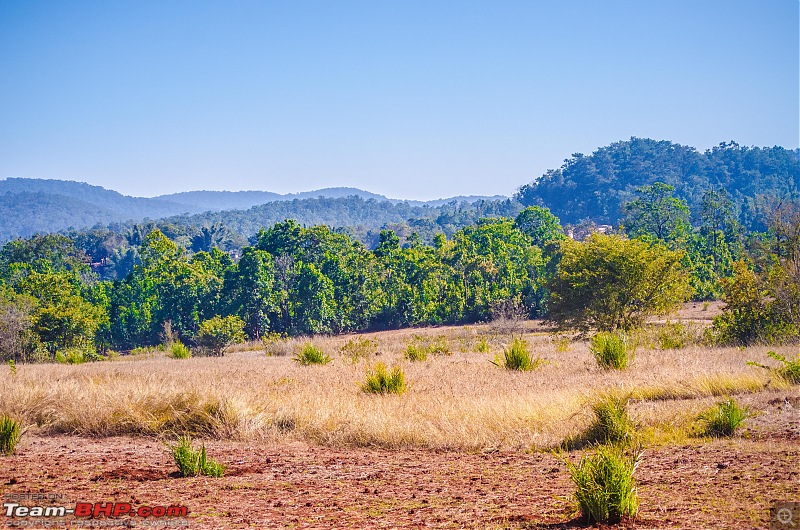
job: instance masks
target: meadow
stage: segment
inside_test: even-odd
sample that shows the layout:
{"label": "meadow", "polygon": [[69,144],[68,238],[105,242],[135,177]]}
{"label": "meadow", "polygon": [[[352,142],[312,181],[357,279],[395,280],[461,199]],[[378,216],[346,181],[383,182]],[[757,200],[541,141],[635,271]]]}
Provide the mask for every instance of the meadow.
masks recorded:
{"label": "meadow", "polygon": [[[601,395],[613,394],[629,399],[630,414],[647,443],[679,442],[691,437],[698,414],[724,396],[763,394],[791,389],[790,385],[766,369],[747,365],[747,361],[768,362],[766,347],[720,348],[692,345],[679,349],[661,349],[651,336],[641,335],[631,367],[622,371],[599,368],[589,351],[589,342],[565,335],[553,335],[530,324],[520,332],[540,366],[528,372],[511,371],[493,363],[508,345],[511,334],[490,325],[391,331],[358,336],[371,341],[371,351],[356,357],[345,346],[354,336],[299,338],[279,344],[282,355],[267,355],[260,343],[241,344],[221,358],[174,359],[158,350],[102,362],[77,365],[39,364],[20,366],[14,375],[5,369],[0,377],[0,410],[43,432],[92,436],[143,435],[170,438],[186,433],[205,438],[245,441],[297,440],[339,447],[421,448],[464,451],[553,449],[588,426],[593,416],[589,405]],[[368,369],[378,362],[403,368],[408,388],[402,395],[375,395],[361,391]],[[311,342],[333,359],[328,364],[304,366],[293,360],[292,354]],[[437,344],[442,351],[429,354],[424,361],[411,362],[404,357],[409,344]],[[793,347],[771,348],[792,358]]]}

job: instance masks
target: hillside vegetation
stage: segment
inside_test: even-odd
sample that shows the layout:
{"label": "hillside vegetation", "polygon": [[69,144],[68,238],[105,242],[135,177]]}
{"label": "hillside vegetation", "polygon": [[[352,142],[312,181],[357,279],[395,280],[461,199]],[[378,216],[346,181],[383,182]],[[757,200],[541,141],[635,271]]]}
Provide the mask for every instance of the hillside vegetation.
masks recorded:
{"label": "hillside vegetation", "polygon": [[545,205],[565,223],[578,223],[587,218],[599,224],[616,224],[623,215],[622,205],[633,198],[636,188],[659,181],[674,186],[677,197],[687,202],[693,214],[699,214],[703,193],[710,189],[726,191],[738,208],[738,220],[749,229],[764,229],[757,212],[759,196],[797,198],[800,193],[800,151],[774,147],[745,147],[733,142],[725,143],[701,153],[692,147],[644,138],[633,138],[597,149],[592,155],[574,154],[559,169],[552,169],[536,180],[521,187],[515,198],[525,205]]}

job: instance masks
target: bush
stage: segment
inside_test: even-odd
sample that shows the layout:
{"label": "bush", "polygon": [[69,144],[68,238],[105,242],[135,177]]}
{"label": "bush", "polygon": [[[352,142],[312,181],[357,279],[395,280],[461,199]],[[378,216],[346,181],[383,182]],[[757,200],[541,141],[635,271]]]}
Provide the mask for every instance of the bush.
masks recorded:
{"label": "bush", "polygon": [[373,368],[369,370],[365,382],[361,385],[361,389],[366,393],[389,394],[387,393],[402,394],[406,389],[405,375],[400,366],[395,367],[389,372],[386,366],[382,363],[377,363]]}
{"label": "bush", "polygon": [[306,366],[316,364],[324,365],[330,362],[331,358],[327,355],[319,348],[308,342],[294,357],[293,360],[301,365]]}
{"label": "bush", "polygon": [[364,337],[353,337],[344,344],[340,350],[342,354],[348,356],[353,363],[358,362],[361,358],[366,359],[377,352],[378,342]]}
{"label": "bush", "polygon": [[688,272],[683,265],[684,251],[671,251],[663,244],[637,239],[629,240],[617,235],[606,235],[594,233],[584,242],[565,240],[560,244],[561,256],[555,273],[547,285],[551,295],[548,304],[548,319],[560,327],[585,331],[592,328],[604,331],[629,330],[641,327],[649,316],[669,313],[691,295]]}
{"label": "bush", "polygon": [[778,361],[783,364],[778,368],[774,368],[751,361],[747,362],[748,365],[762,368],[773,371],[779,377],[785,380],[791,384],[800,384],[800,354],[798,354],[795,360],[791,360],[773,351],[767,352],[767,356]]}
{"label": "bush", "polygon": [[93,350],[82,348],[69,348],[69,349],[57,351],[55,355],[55,361],[62,364],[82,364],[88,362],[92,362],[104,360],[104,357]]}
{"label": "bush", "polygon": [[614,369],[621,370],[626,368],[628,363],[632,361],[635,350],[635,343],[624,334],[620,333],[601,332],[592,337],[590,346],[590,350],[600,366],[606,369]]}
{"label": "bush", "polygon": [[22,427],[20,422],[4,414],[0,419],[0,454],[10,455],[15,453],[17,443],[18,443],[23,433]]}
{"label": "bush", "polygon": [[[800,331],[800,318],[796,309],[800,303],[800,292],[795,281],[791,281],[786,270],[779,266],[774,266],[769,270],[758,274],[751,270],[745,262],[739,261],[734,264],[734,272],[731,277],[722,279],[724,293],[723,300],[726,304],[721,313],[713,319],[714,337],[718,343],[739,345],[762,344],[772,344],[796,341]],[[787,283],[795,285],[788,288]]]}
{"label": "bush", "polygon": [[773,351],[769,351],[766,355],[782,363],[782,366],[776,370],[776,373],[791,384],[800,384],[800,352],[797,356],[796,359],[792,361],[781,355]]}
{"label": "bush", "polygon": [[709,436],[718,437],[731,436],[749,415],[748,410],[739,407],[732,398],[717,404],[699,416],[698,419],[705,424],[704,434]]}
{"label": "bush", "polygon": [[490,350],[490,346],[487,339],[485,337],[481,337],[479,341],[477,343],[475,347],[475,350],[480,353],[488,353]]}
{"label": "bush", "polygon": [[199,346],[205,349],[213,356],[222,356],[225,348],[230,345],[244,342],[245,338],[244,329],[244,321],[237,316],[230,316],[224,317],[216,316],[200,323],[197,340]]}
{"label": "bush", "polygon": [[223,476],[225,470],[225,466],[207,456],[204,443],[199,451],[194,449],[191,437],[185,436],[179,439],[176,445],[170,447],[170,451],[182,477],[191,477],[201,475],[213,477],[219,477]]}
{"label": "bush", "polygon": [[638,501],[635,484],[634,474],[639,462],[639,455],[627,455],[620,447],[600,446],[594,455],[582,457],[578,464],[565,460],[571,478],[577,489],[574,495],[582,514],[590,523],[595,522],[605,523],[618,521],[623,516],[634,517],[638,510]]}
{"label": "bush", "polygon": [[407,360],[414,362],[419,361],[425,361],[427,358],[427,351],[423,348],[417,345],[413,344],[408,344],[405,351],[404,356]]}
{"label": "bush", "polygon": [[187,359],[191,357],[191,353],[190,349],[179,341],[178,340],[174,340],[169,347],[171,357],[177,359]]}
{"label": "bush", "polygon": [[543,361],[540,357],[533,358],[527,342],[518,338],[514,338],[510,346],[504,350],[504,354],[503,358],[496,357],[494,361],[489,361],[498,366],[502,366],[509,370],[524,371],[528,371],[536,369],[542,365]]}

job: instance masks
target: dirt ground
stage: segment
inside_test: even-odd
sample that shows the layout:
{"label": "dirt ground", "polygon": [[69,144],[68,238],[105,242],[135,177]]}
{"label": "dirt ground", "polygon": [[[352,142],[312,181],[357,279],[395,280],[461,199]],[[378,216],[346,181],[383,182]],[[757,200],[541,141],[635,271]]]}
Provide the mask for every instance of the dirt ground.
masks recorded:
{"label": "dirt ground", "polygon": [[[337,449],[292,442],[270,445],[207,441],[208,453],[229,466],[224,478],[179,478],[164,444],[152,438],[87,438],[26,434],[15,456],[0,457],[0,494],[8,503],[9,495],[30,492],[62,495],[55,504],[126,502],[136,506],[187,506],[190,514],[184,528],[500,528],[563,529],[583,527],[569,499],[573,489],[562,460],[550,453],[503,453],[469,454],[415,450]],[[787,433],[763,438],[693,441],[688,445],[645,450],[636,474],[641,505],[637,519],[623,522],[620,527],[646,529],[665,528],[768,529],[769,509],[774,501],[799,500],[800,470],[800,437]],[[42,527],[27,518],[28,529]],[[0,523],[6,527],[11,520],[2,515]],[[164,523],[149,519],[151,525]]]}

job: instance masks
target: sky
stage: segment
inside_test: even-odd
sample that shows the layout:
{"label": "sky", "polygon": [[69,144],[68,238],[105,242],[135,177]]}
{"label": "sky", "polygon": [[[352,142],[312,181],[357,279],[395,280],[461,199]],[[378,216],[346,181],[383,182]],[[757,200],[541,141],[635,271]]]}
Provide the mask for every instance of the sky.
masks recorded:
{"label": "sky", "polygon": [[136,196],[153,196],[187,190],[262,190],[285,193],[348,185],[395,198],[424,200],[459,195],[508,195],[570,157],[634,136],[673,141],[703,150],[732,139],[743,145],[798,147],[800,133],[799,0],[627,0],[508,0],[214,1],[194,0],[36,1],[0,0],[0,177],[53,178],[86,182]]}

